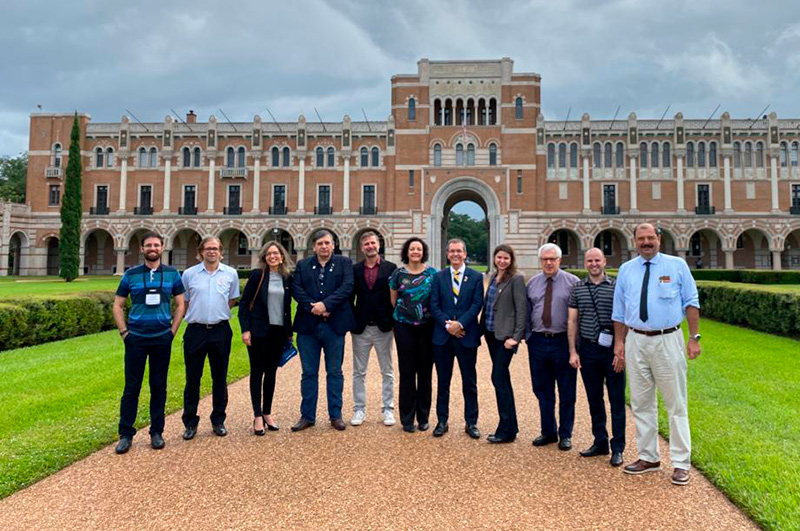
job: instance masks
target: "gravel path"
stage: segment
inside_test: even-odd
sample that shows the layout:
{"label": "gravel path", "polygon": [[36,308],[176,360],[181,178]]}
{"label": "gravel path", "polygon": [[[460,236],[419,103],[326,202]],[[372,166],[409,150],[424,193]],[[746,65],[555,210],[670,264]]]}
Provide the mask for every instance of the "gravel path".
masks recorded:
{"label": "gravel path", "polygon": [[[166,450],[151,451],[146,428],[135,438],[132,450],[124,456],[115,455],[111,446],[0,502],[0,529],[247,529],[282,528],[305,529],[637,529],[759,529],[695,470],[687,487],[672,486],[666,465],[660,472],[633,477],[609,466],[606,457],[581,458],[577,451],[592,444],[588,409],[580,378],[573,451],[561,452],[553,445],[536,449],[529,443],[538,433],[538,407],[531,390],[525,346],[511,365],[521,431],[515,444],[491,445],[484,440],[497,423],[496,403],[489,376],[491,363],[485,347],[481,347],[478,366],[481,441],[471,440],[463,431],[463,406],[457,369],[454,375],[449,433],[437,440],[428,433],[405,434],[398,425],[388,428],[380,423],[380,377],[376,358],[372,356],[368,378],[368,419],[362,426],[337,433],[326,422],[323,375],[317,427],[295,434],[288,429],[298,418],[300,367],[298,359],[279,371],[274,413],[281,429],[259,438],[252,435],[247,378],[231,385],[227,438],[214,437],[209,425],[210,398],[200,402],[201,422],[197,438],[183,442],[180,412],[166,418]],[[349,420],[352,408],[350,339],[345,358],[345,420]],[[625,463],[635,460],[634,426],[629,414]]]}

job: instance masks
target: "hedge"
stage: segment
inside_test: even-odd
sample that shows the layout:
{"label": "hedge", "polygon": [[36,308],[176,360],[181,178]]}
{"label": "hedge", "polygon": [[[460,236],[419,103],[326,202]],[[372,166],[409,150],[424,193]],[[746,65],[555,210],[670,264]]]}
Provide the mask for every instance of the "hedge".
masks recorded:
{"label": "hedge", "polygon": [[800,284],[800,271],[747,270],[693,269],[692,273],[695,280],[725,281],[730,282],[758,284]]}
{"label": "hedge", "polygon": [[14,348],[35,345],[82,335],[95,333],[114,327],[112,309],[114,298],[114,293],[98,292],[84,294],[78,297],[46,299],[18,300],[5,301],[0,307],[0,351]]}

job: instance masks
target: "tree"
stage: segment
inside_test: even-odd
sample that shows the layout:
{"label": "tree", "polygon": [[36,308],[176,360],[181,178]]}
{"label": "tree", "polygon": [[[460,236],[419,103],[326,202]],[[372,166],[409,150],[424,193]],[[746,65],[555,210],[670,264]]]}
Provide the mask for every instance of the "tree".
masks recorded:
{"label": "tree", "polygon": [[80,229],[82,212],[81,176],[82,172],[79,119],[76,111],[74,118],[70,139],[69,156],[66,170],[65,187],[61,209],[61,226],[59,242],[60,268],[60,276],[69,282],[77,278],[79,273],[80,259],[79,255],[80,243]]}
{"label": "tree", "polygon": [[10,201],[17,203],[25,203],[28,156],[26,152],[14,157],[0,157],[0,200]]}
{"label": "tree", "polygon": [[461,214],[450,211],[447,229],[447,238],[457,238],[461,239],[465,242],[471,262],[485,264],[487,259],[488,234],[487,225],[485,220],[476,220],[465,214]]}

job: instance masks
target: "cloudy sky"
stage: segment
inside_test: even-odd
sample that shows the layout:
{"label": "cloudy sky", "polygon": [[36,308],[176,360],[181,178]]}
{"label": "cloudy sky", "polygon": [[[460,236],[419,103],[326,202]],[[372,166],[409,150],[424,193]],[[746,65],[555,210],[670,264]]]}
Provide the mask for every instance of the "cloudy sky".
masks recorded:
{"label": "cloudy sky", "polygon": [[744,0],[713,1],[553,0],[509,2],[411,0],[407,1],[305,0],[169,1],[30,0],[4,3],[0,26],[0,155],[15,155],[27,149],[28,117],[40,104],[46,112],[87,111],[95,122],[118,121],[128,108],[143,121],[160,121],[174,108],[180,115],[193,108],[203,122],[221,107],[233,121],[250,121],[256,113],[268,120],[267,107],[281,121],[294,121],[302,111],[311,121],[316,107],[324,120],[340,120],[344,114],[362,120],[362,107],[371,120],[384,120],[390,112],[390,77],[396,73],[415,73],[417,59],[463,59],[514,58],[515,70],[541,73],[543,111],[547,119],[565,119],[570,106],[572,120],[587,112],[594,118],[611,118],[619,104],[621,118],[634,110],[640,117],[659,118],[668,105],[688,117],[706,118],[718,104],[735,117],[752,118],[767,105],[781,117],[800,117],[800,1],[777,2]]}

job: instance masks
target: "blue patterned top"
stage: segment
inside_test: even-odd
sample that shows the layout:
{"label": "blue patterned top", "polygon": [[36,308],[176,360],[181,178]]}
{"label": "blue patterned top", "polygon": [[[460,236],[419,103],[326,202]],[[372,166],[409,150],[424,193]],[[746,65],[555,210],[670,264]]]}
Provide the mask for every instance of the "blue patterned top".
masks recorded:
{"label": "blue patterned top", "polygon": [[[176,269],[170,266],[160,265],[157,270],[152,270],[144,265],[139,265],[128,270],[124,273],[115,295],[122,297],[131,296],[131,306],[128,315],[127,327],[132,336],[155,337],[170,332],[171,322],[171,298],[184,293],[185,291],[180,275]],[[146,295],[151,291],[158,294],[158,304],[146,305]]]}
{"label": "blue patterned top", "polygon": [[494,319],[495,311],[494,307],[497,296],[497,281],[492,281],[487,290],[487,295],[484,309],[485,313],[485,326],[487,331],[494,332]]}
{"label": "blue patterned top", "polygon": [[418,274],[409,273],[405,267],[400,267],[394,271],[389,280],[389,288],[398,292],[397,302],[393,314],[395,321],[415,325],[423,324],[433,320],[430,311],[430,298],[433,279],[437,271],[434,267],[428,267],[422,272]]}

